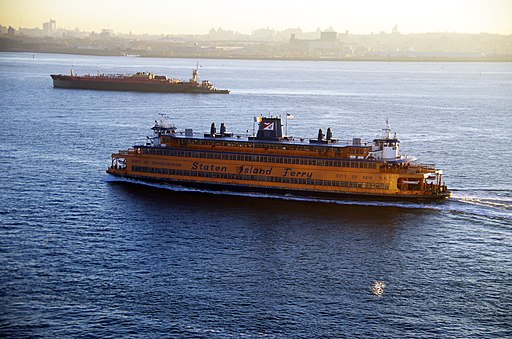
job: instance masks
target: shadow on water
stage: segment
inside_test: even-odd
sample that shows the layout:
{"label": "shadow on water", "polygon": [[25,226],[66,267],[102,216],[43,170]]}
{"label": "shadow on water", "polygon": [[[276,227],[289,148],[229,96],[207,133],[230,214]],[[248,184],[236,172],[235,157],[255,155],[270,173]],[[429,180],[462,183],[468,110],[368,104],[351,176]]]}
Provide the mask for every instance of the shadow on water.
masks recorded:
{"label": "shadow on water", "polygon": [[121,181],[109,181],[115,196],[133,208],[155,213],[171,214],[182,213],[187,213],[207,215],[214,213],[223,215],[227,218],[234,219],[241,217],[245,219],[249,217],[274,219],[279,216],[279,220],[302,221],[307,220],[319,223],[325,223],[331,226],[340,225],[352,225],[374,227],[396,227],[415,218],[421,218],[428,214],[437,213],[436,209],[424,208],[420,204],[415,205],[404,203],[391,203],[355,200],[336,201],[311,198],[273,196],[258,194],[235,194],[192,190],[177,188],[161,187]]}

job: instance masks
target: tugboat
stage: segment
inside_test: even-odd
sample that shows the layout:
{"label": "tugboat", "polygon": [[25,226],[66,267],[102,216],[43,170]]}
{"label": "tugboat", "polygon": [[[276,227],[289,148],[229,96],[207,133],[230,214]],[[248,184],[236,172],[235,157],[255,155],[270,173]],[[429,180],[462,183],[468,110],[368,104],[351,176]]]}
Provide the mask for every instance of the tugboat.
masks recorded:
{"label": "tugboat", "polygon": [[137,145],[127,150],[112,154],[112,161],[107,173],[120,177],[165,182],[185,186],[219,190],[243,191],[339,198],[353,197],[433,200],[448,198],[451,194],[443,180],[443,172],[434,165],[418,164],[415,157],[403,155],[400,151],[400,142],[396,135],[392,136],[389,124],[383,130],[383,135],[370,142],[364,142],[358,137],[348,142],[333,138],[332,130],[328,127],[326,136],[320,128],[317,138],[307,140],[303,138],[298,139],[283,135],[281,117],[259,117],[255,119],[258,124],[257,133],[246,137],[229,132],[223,122],[218,132],[215,123],[211,124],[210,132],[199,135],[188,129],[179,133],[165,116],[152,127],[153,133],[145,145]]}
{"label": "tugboat", "polygon": [[191,80],[185,81],[179,79],[167,78],[166,76],[145,72],[139,72],[129,75],[115,74],[81,75],[75,75],[72,70],[70,75],[56,74],[52,74],[53,86],[57,88],[85,89],[100,90],[123,91],[155,92],[172,93],[193,93],[216,94],[229,94],[229,90],[215,88],[212,83],[206,80],[200,81],[199,79],[198,66],[193,71]]}

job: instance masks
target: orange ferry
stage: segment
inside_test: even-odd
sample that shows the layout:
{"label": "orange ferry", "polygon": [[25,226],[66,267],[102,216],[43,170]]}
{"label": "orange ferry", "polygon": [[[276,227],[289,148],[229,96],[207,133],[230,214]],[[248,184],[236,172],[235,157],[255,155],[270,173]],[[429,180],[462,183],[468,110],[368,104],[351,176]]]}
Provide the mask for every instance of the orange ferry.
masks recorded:
{"label": "orange ferry", "polygon": [[165,116],[152,127],[154,134],[145,145],[141,145],[113,154],[111,166],[107,169],[107,173],[120,177],[153,181],[166,182],[183,186],[222,190],[290,194],[333,198],[350,197],[437,199],[449,197],[451,193],[442,179],[442,171],[431,165],[415,163],[416,158],[400,154],[400,142],[395,135],[391,136],[389,124],[383,130],[383,135],[369,143],[363,143],[359,137],[345,143],[333,138],[331,128],[327,129],[326,136],[320,128],[317,138],[306,140],[283,136],[281,117],[259,117],[254,120],[258,122],[258,132],[248,138],[228,132],[222,123],[219,131],[212,122],[210,133],[195,135],[191,128],[179,133]]}

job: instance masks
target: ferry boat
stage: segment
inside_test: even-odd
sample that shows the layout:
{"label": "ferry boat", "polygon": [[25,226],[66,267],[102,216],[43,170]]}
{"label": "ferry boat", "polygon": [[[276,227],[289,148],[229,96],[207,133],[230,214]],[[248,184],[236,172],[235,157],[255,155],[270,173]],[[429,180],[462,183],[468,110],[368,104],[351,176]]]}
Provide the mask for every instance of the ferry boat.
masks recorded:
{"label": "ferry boat", "polygon": [[188,81],[184,81],[179,79],[167,78],[166,76],[145,72],[138,72],[134,74],[126,75],[119,74],[75,75],[72,70],[70,75],[56,74],[52,74],[53,86],[57,88],[85,89],[100,90],[127,91],[152,92],[177,93],[194,93],[217,94],[229,94],[230,91],[225,89],[218,89],[210,82],[206,80],[200,81],[199,78],[198,68],[193,69],[192,78]]}
{"label": "ferry boat", "polygon": [[225,124],[221,124],[219,132],[213,122],[208,133],[197,135],[191,128],[180,132],[164,115],[152,128],[153,134],[146,143],[112,154],[112,161],[106,172],[119,177],[170,183],[182,186],[218,190],[257,192],[331,198],[353,197],[415,199],[441,199],[449,197],[451,193],[443,181],[443,171],[430,164],[418,164],[415,157],[400,154],[400,140],[392,134],[389,124],[382,131],[382,135],[370,142],[364,142],[358,137],[348,142],[333,138],[332,130],[328,127],[326,134],[320,129],[317,137],[312,139],[294,138],[283,135],[282,119],[278,117],[255,117],[259,129],[249,137],[227,132]]}

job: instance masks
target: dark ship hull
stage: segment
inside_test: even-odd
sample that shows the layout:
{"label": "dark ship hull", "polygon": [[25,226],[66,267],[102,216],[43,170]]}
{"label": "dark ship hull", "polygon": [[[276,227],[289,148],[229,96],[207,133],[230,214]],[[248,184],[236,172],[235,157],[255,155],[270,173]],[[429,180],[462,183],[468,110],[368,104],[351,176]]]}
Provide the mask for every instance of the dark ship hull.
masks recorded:
{"label": "dark ship hull", "polygon": [[168,79],[164,76],[156,76],[152,74],[144,73],[139,73],[132,75],[100,75],[96,76],[86,75],[83,76],[73,75],[52,74],[53,86],[57,88],[98,90],[119,91],[154,92],[167,93],[189,93],[222,94],[228,94],[230,90],[224,90],[218,89],[206,81],[200,82],[192,80],[188,81],[184,81],[172,79]]}

